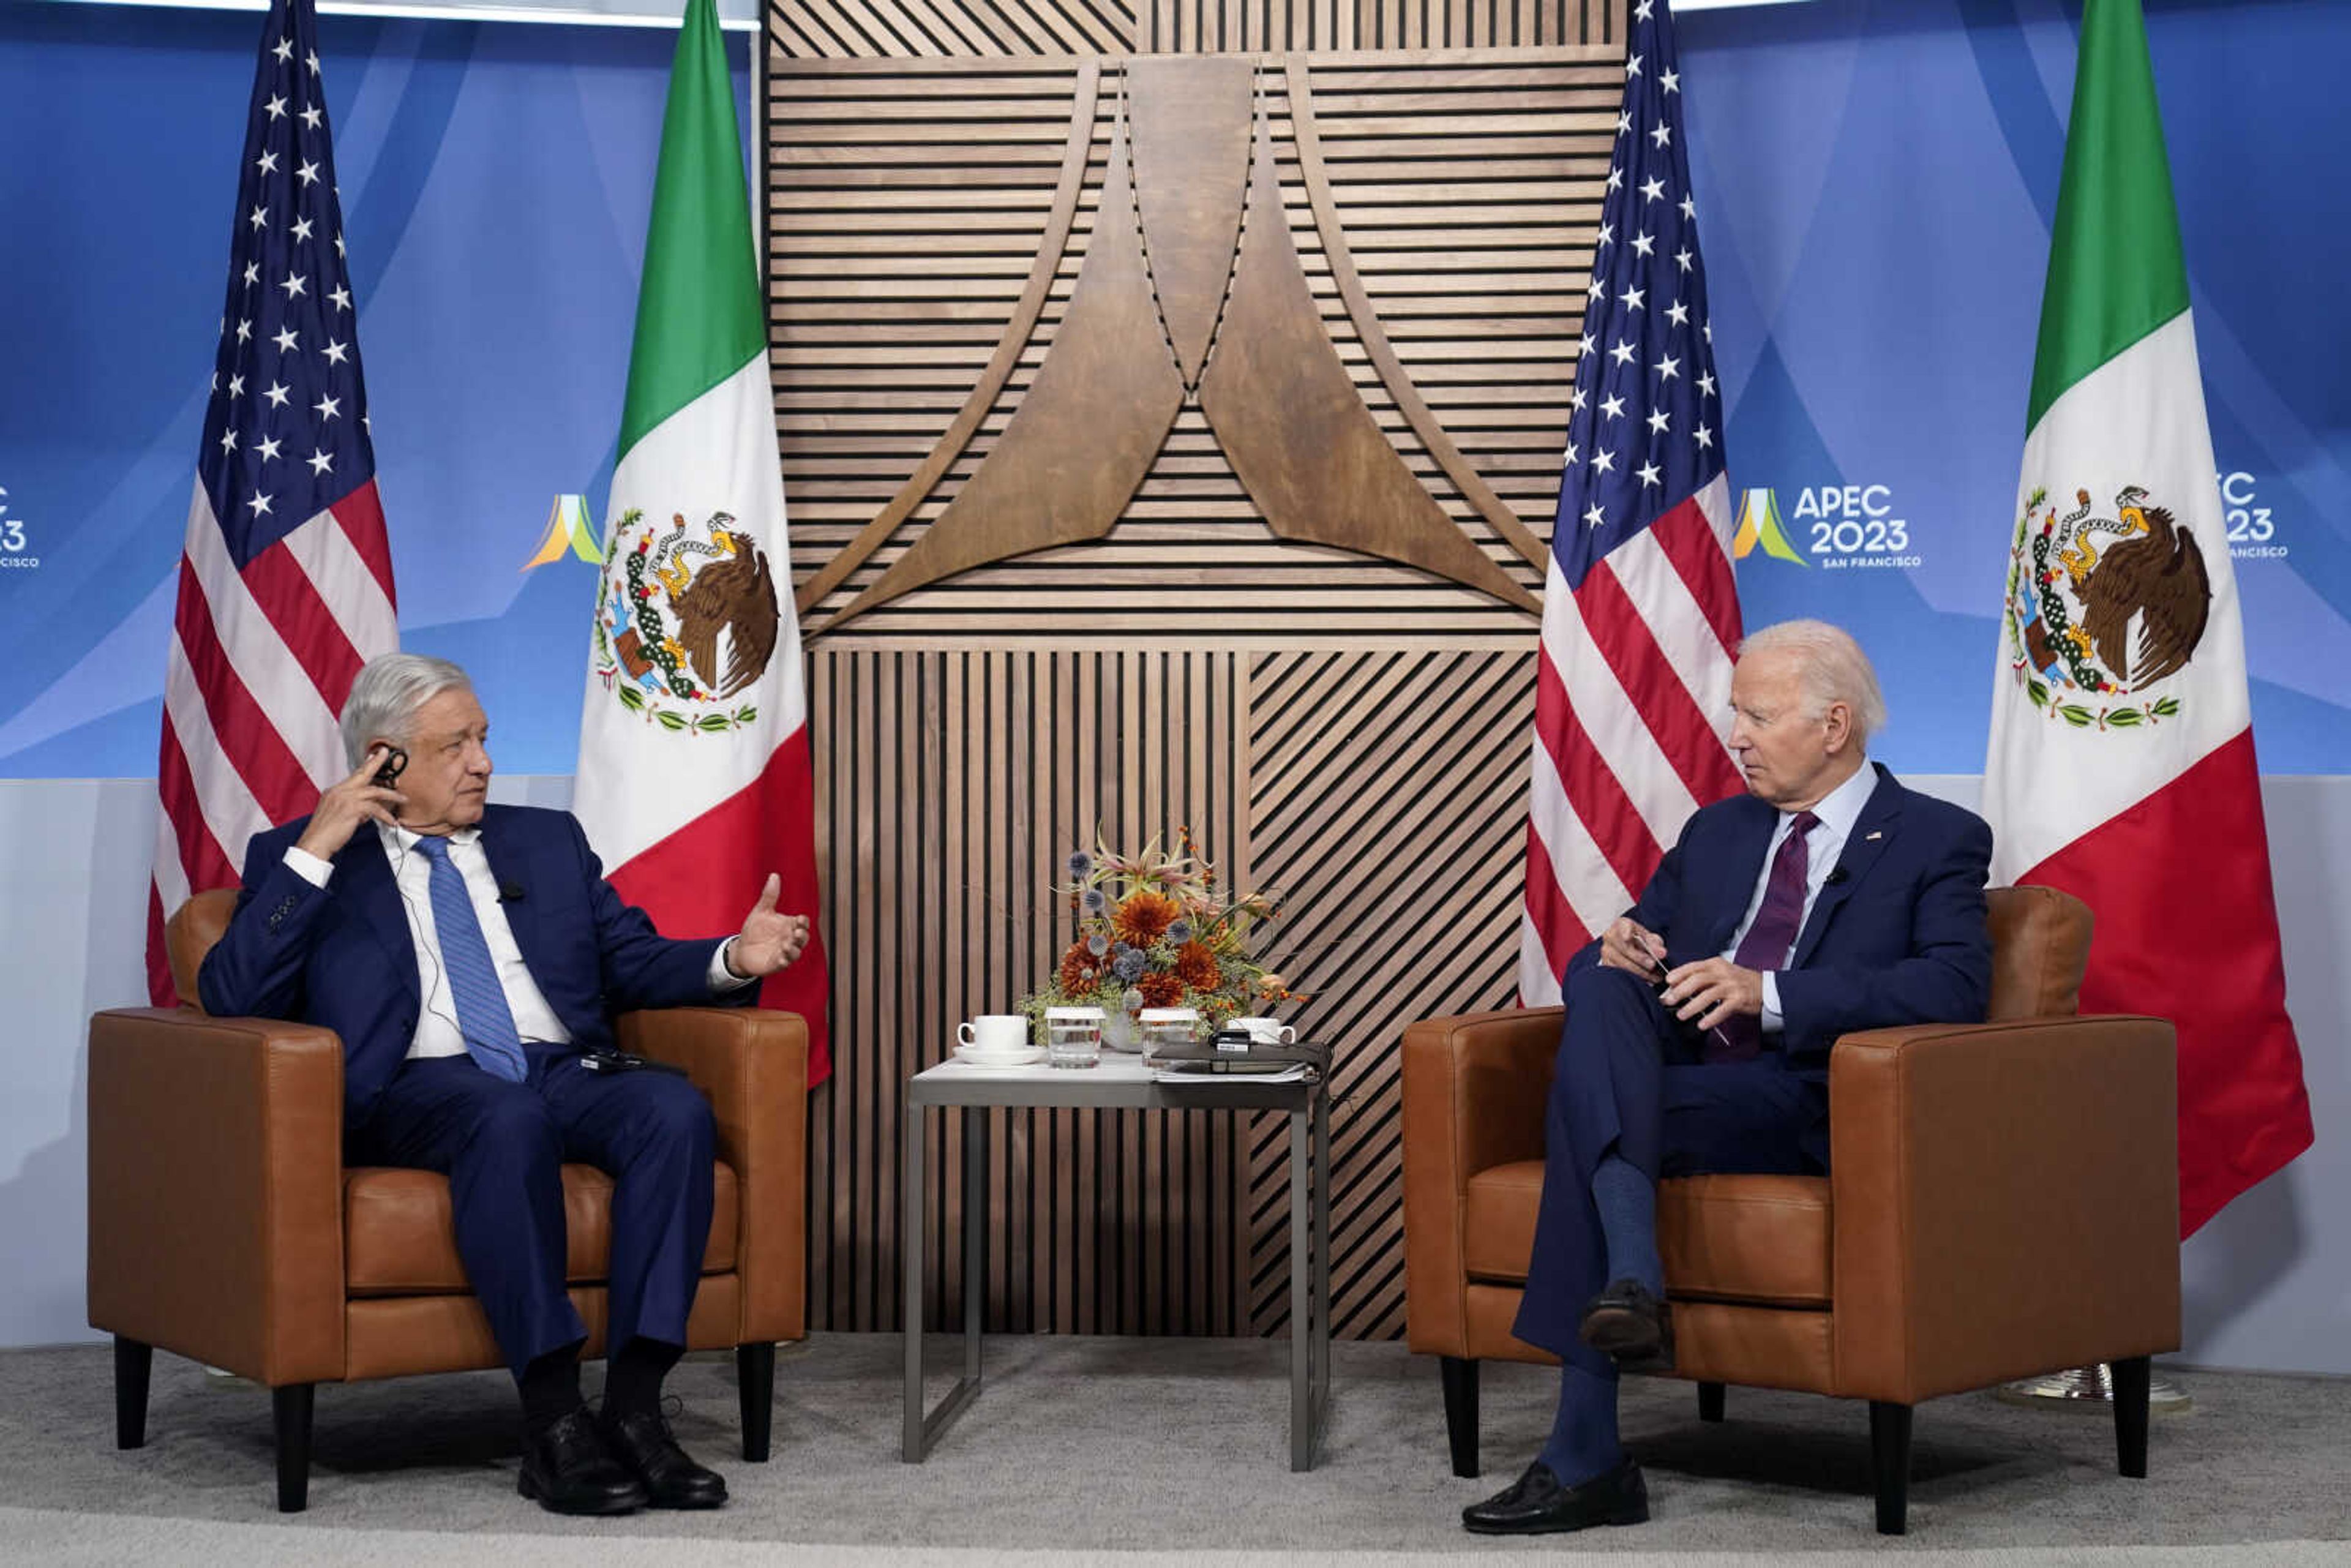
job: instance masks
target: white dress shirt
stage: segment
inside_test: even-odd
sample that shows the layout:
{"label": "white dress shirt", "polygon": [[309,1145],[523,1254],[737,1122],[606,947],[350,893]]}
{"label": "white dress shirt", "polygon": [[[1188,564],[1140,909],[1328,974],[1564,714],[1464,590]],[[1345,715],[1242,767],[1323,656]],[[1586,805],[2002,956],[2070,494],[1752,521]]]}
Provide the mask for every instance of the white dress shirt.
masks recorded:
{"label": "white dress shirt", "polygon": [[[417,958],[419,985],[423,1002],[408,1053],[411,1059],[467,1054],[436,933],[430,893],[431,862],[415,849],[420,836],[405,828],[377,823],[376,830],[392,870]],[[447,834],[450,863],[460,872],[521,1040],[567,1045],[572,1038],[531,977],[507,918],[498,884],[475,827]],[[332,872],[331,863],[291,845],[284,857],[287,866],[321,890],[327,886]],[[711,957],[710,982],[714,993],[747,984],[726,968],[724,944]]]}
{"label": "white dress shirt", "polygon": [[[1859,817],[1878,783],[1876,769],[1865,761],[1856,772],[1810,809],[1818,821],[1803,840],[1807,855],[1805,896],[1797,928],[1800,935]],[[1721,956],[1735,963],[1737,950],[1760,912],[1768,889],[1771,867],[1792,826],[1796,813],[1782,812],[1765,852],[1761,870],[1748,905]],[[1761,976],[1762,1008],[1759,1025],[1764,1033],[1778,1033],[1783,1025],[1774,970],[1765,970]]]}

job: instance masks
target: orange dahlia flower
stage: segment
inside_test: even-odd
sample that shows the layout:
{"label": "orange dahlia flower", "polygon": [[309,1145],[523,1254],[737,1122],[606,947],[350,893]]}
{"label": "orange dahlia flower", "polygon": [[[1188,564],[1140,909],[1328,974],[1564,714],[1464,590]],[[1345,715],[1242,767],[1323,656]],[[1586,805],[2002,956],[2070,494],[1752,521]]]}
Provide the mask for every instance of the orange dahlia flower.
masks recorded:
{"label": "orange dahlia flower", "polygon": [[1118,904],[1113,915],[1113,926],[1119,938],[1134,946],[1146,947],[1157,940],[1183,912],[1176,900],[1147,889],[1131,894]]}
{"label": "orange dahlia flower", "polygon": [[1220,988],[1223,978],[1219,966],[1207,947],[1197,941],[1185,943],[1177,951],[1175,958],[1174,972],[1190,988],[1199,991],[1212,991]]}
{"label": "orange dahlia flower", "polygon": [[1077,995],[1092,990],[1100,984],[1101,973],[1095,959],[1081,940],[1073,944],[1066,950],[1060,962],[1057,974],[1058,984],[1065,995]]}
{"label": "orange dahlia flower", "polygon": [[1174,1007],[1182,1003],[1186,988],[1184,980],[1174,972],[1154,972],[1144,975],[1136,983],[1136,988],[1141,993],[1145,1006],[1158,1008]]}

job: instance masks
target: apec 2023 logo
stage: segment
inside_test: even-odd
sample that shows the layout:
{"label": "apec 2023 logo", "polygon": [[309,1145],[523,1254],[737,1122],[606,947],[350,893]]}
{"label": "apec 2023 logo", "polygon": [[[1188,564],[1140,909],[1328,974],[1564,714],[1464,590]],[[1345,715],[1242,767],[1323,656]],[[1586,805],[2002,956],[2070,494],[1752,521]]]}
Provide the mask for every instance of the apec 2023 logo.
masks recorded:
{"label": "apec 2023 logo", "polygon": [[[1796,492],[1792,512],[1782,514],[1775,489],[1759,486],[1742,491],[1733,542],[1734,559],[1744,559],[1759,549],[1768,557],[1804,568],[1818,563],[1823,570],[1918,568],[1924,558],[1913,552],[1909,521],[1897,514],[1891,488],[1882,484],[1802,486]],[[2277,523],[2271,508],[2259,505],[2255,475],[2235,469],[2216,475],[2231,556],[2236,559],[2280,560],[2288,558],[2288,547],[2277,539]],[[1791,537],[1791,524],[1802,548]]]}
{"label": "apec 2023 logo", "polygon": [[[1912,551],[1908,519],[1896,514],[1890,487],[1880,483],[1800,486],[1792,513],[1783,519],[1775,491],[1764,486],[1743,491],[1733,544],[1734,557],[1742,559],[1759,548],[1769,557],[1805,567],[1816,559],[1826,570],[1862,568],[1917,568],[1924,559]],[[1791,520],[1807,545],[1810,559],[1791,542],[1787,529]]]}

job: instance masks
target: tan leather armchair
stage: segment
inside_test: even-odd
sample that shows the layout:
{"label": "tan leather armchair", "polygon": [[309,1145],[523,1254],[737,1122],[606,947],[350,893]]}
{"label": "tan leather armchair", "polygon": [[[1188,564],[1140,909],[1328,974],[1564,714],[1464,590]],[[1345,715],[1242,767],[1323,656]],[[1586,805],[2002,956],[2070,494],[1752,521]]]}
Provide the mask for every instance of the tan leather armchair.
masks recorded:
{"label": "tan leather armchair", "polygon": [[[2172,1026],[2154,1018],[2074,1016],[2092,926],[2089,909],[2064,893],[2026,886],[1990,894],[1994,976],[1989,1023],[1876,1030],[1842,1037],[1830,1060],[1831,1176],[1708,1176],[1663,1181],[1658,1198],[1659,1243],[1677,1344],[1674,1375],[1698,1382],[1701,1419],[1722,1420],[1727,1384],[1802,1390],[1870,1401],[1879,1531],[1905,1530],[1912,1407],[1928,1398],[2057,1370],[2113,1362],[2119,1467],[2126,1476],[2145,1476],[2149,1356],[2180,1344],[2174,1044]],[[1407,1336],[1412,1350],[1439,1355],[1455,1474],[1478,1474],[1477,1364],[1483,1358],[1555,1362],[1510,1334],[1532,1246],[1543,1167],[1544,1115],[1562,1011],[1547,1008],[1426,1020],[1405,1030],[1402,1077]]]}
{"label": "tan leather armchair", "polygon": [[[330,1030],[262,1019],[212,1019],[194,1008],[111,1009],[93,1016],[90,1031],[88,1308],[91,1326],[113,1333],[119,1447],[142,1446],[152,1350],[158,1346],[247,1377],[273,1390],[279,1510],[305,1507],[315,1385],[504,1364],[457,1257],[446,1179],[427,1172],[342,1165],[342,1048]],[[622,1048],[684,1066],[715,1109],[717,1155],[714,1222],[688,1329],[689,1349],[736,1348],[746,1460],[768,1458],[776,1342],[804,1337],[806,1028],[792,1014],[714,1007],[625,1015],[618,1022]],[[602,1354],[611,1179],[592,1166],[565,1166],[569,1292],[590,1333],[586,1354]],[[167,935],[179,993],[193,998],[197,967],[227,925],[234,892],[199,894],[172,917]]]}

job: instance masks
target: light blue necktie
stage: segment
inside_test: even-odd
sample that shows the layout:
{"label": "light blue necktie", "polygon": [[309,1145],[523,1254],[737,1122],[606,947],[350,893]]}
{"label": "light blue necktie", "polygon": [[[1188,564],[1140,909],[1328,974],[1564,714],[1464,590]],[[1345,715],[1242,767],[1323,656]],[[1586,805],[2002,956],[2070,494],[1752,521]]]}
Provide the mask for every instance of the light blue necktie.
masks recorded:
{"label": "light blue necktie", "polygon": [[522,1082],[528,1071],[517,1029],[462,873],[451,861],[446,839],[421,836],[415,845],[430,863],[430,896],[437,938],[460,1027],[469,1051],[483,1070],[509,1082]]}

